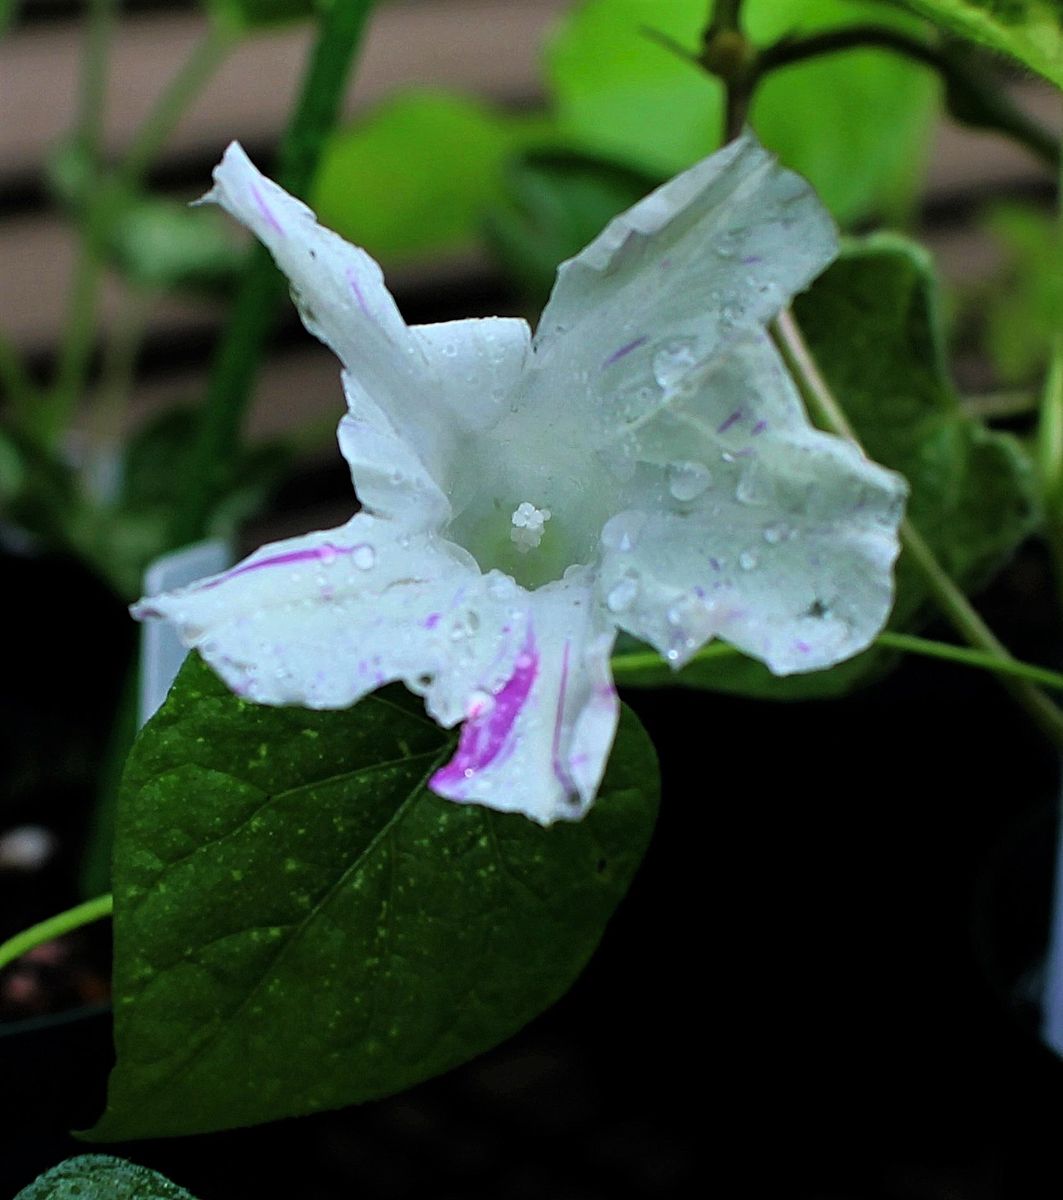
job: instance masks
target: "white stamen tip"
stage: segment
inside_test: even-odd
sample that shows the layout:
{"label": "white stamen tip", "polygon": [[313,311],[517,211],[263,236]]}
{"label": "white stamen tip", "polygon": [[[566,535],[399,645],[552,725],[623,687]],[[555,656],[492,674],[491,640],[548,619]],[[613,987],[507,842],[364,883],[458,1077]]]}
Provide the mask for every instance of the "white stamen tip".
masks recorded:
{"label": "white stamen tip", "polygon": [[543,535],[545,523],[551,516],[550,510],[537,508],[525,500],[512,513],[510,536],[519,552],[524,553],[539,546]]}

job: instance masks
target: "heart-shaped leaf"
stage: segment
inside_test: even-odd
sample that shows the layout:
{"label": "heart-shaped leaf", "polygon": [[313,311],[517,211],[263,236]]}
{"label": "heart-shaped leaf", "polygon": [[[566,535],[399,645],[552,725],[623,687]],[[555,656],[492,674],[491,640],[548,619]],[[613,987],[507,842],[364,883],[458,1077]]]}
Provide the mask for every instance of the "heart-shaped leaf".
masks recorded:
{"label": "heart-shaped leaf", "polygon": [[106,1114],[89,1136],[106,1140],[201,1132],[350,1104],[393,1092],[448,1069],[505,1039],[564,993],[590,956],[646,848],[656,812],[657,772],[652,746],[634,717],[626,711],[599,799],[585,821],[543,828],[523,818],[441,800],[425,784],[453,750],[453,737],[428,720],[405,690],[386,689],[339,713],[258,706],[237,699],[198,659],[191,659],[131,753],[121,793],[115,864],[115,1013],[117,1056]]}

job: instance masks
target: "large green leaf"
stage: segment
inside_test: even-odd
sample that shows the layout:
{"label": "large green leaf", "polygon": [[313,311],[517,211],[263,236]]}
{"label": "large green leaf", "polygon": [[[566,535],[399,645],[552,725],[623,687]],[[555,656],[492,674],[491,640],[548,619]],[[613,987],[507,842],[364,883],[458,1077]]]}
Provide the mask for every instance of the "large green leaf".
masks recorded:
{"label": "large green leaf", "polygon": [[[908,513],[950,575],[969,591],[982,587],[1037,524],[1038,508],[1034,476],[1027,458],[1014,437],[989,430],[963,412],[947,370],[937,310],[937,288],[930,259],[922,249],[904,238],[884,234],[847,244],[840,257],[795,304],[795,312],[812,352],[872,458],[905,474],[911,486]],[[801,698],[841,694],[889,667],[891,655],[874,649],[824,673],[775,678],[760,664],[739,657],[695,662],[675,679],[688,685],[777,698]],[[890,626],[909,628],[926,614],[927,593],[920,575],[903,554],[897,572],[897,598]],[[637,682],[653,686],[667,679],[662,670],[646,668]]]}
{"label": "large green leaf", "polygon": [[586,821],[544,829],[525,819],[440,800],[426,789],[426,779],[453,751],[453,737],[428,720],[404,690],[387,689],[340,713],[270,708],[241,702],[194,658],[131,752],[121,796],[115,864],[115,1032],[118,1055],[106,1113],[89,1137],[117,1139],[207,1131],[339,1106],[391,1093],[449,1068],[503,1040],[564,993],[589,957],[646,848],[656,812],[657,770],[652,747],[634,717],[626,711],[600,798]]}
{"label": "large green leaf", "polygon": [[[705,0],[591,0],[573,10],[548,48],[548,74],[556,92],[559,129],[577,145],[664,178],[718,147],[722,120],[722,85],[648,36],[647,29],[664,34],[695,52],[709,11]],[[923,162],[937,86],[930,72],[882,51],[854,51],[783,70],[763,83],[752,110],[752,122],[765,145],[810,179],[834,214],[844,221],[903,202],[911,193]],[[909,28],[919,24],[880,5],[852,0],[747,0],[742,13],[752,39],[765,45],[790,32],[802,33],[867,19]]]}
{"label": "large green leaf", "polygon": [[335,133],[327,145],[315,179],[312,203],[321,221],[382,259],[393,262],[418,255],[463,247],[476,240],[484,212],[502,195],[502,165],[507,155],[539,132],[539,122],[500,114],[471,99],[439,91],[419,90],[398,95],[349,128]]}
{"label": "large green leaf", "polygon": [[1012,56],[1059,86],[1063,86],[1063,0],[891,0],[940,25],[943,29]]}
{"label": "large green leaf", "polygon": [[49,1170],[17,1195],[14,1200],[194,1200],[191,1195],[156,1172],[110,1156],[88,1155],[70,1159]]}

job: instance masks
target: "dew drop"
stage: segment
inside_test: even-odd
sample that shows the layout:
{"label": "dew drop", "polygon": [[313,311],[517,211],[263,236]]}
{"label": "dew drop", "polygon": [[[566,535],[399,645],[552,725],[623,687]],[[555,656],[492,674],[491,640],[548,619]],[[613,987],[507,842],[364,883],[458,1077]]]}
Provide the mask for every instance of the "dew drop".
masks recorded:
{"label": "dew drop", "polygon": [[763,531],[763,537],[765,542],[770,545],[774,545],[778,544],[790,536],[791,532],[787,526],[781,523],[766,526]]}
{"label": "dew drop", "polygon": [[630,608],[638,593],[639,585],[637,577],[631,574],[626,574],[609,591],[606,600],[607,606],[611,612],[620,613]]}
{"label": "dew drop", "polygon": [[324,565],[331,565],[336,561],[338,554],[336,547],[328,543],[324,543],[318,549],[317,556],[320,563]]}
{"label": "dew drop", "polygon": [[710,471],[702,463],[694,461],[676,461],[669,464],[667,469],[668,485],[671,495],[681,503],[693,500],[703,493],[711,485],[712,479]]}
{"label": "dew drop", "polygon": [[661,345],[653,357],[652,370],[657,383],[663,389],[668,389],[690,371],[697,361],[694,349],[695,343],[692,338],[670,340]]}
{"label": "dew drop", "polygon": [[488,714],[494,706],[494,698],[487,692],[480,690],[475,690],[470,694],[466,707],[466,718],[473,719]]}
{"label": "dew drop", "polygon": [[739,556],[739,566],[744,570],[749,571],[756,568],[759,560],[753,552],[747,550],[742,552]]}
{"label": "dew drop", "polygon": [[352,554],[352,559],[355,565],[358,569],[365,570],[371,569],[375,563],[376,559],[376,555],[374,549],[367,544],[361,544],[354,548]]}
{"label": "dew drop", "polygon": [[602,544],[607,548],[626,552],[632,550],[637,543],[646,519],[644,514],[633,511],[618,513],[608,520],[603,528],[601,536]]}

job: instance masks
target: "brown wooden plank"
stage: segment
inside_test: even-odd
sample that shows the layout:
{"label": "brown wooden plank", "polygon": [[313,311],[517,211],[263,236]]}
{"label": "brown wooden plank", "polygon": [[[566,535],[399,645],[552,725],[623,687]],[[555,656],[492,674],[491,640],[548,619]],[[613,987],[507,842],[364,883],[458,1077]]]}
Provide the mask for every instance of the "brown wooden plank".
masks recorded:
{"label": "brown wooden plank", "polygon": [[[550,22],[568,6],[567,0],[424,0],[384,6],[372,19],[360,67],[346,105],[349,114],[407,84],[458,88],[507,102],[523,101],[538,94],[537,52]],[[240,45],[188,113],[167,149],[172,154],[217,153],[233,138],[255,143],[274,137],[288,114],[309,39],[309,30],[302,26],[256,35]],[[38,172],[44,152],[70,128],[76,105],[80,35],[76,23],[29,27],[0,42],[0,179]],[[206,27],[203,18],[194,14],[147,14],[122,21],[113,53],[105,144],[113,155],[126,146],[166,80],[172,77]]]}

